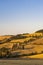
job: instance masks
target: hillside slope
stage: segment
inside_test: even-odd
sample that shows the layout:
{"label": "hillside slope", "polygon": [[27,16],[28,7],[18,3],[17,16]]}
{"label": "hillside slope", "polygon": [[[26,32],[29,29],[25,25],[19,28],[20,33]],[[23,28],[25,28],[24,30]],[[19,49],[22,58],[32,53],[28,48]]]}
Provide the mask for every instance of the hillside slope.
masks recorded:
{"label": "hillside slope", "polygon": [[30,43],[32,44],[39,45],[43,45],[43,38],[41,38],[36,40],[32,42]]}

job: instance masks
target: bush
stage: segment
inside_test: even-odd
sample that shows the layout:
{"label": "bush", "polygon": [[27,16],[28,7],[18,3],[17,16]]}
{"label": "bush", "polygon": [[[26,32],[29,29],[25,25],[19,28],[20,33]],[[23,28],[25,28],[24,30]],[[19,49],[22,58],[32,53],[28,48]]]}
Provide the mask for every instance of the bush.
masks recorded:
{"label": "bush", "polygon": [[7,48],[4,47],[0,49],[0,57],[8,57],[10,54],[10,50]]}
{"label": "bush", "polygon": [[38,52],[33,52],[28,55],[36,55],[37,53]]}

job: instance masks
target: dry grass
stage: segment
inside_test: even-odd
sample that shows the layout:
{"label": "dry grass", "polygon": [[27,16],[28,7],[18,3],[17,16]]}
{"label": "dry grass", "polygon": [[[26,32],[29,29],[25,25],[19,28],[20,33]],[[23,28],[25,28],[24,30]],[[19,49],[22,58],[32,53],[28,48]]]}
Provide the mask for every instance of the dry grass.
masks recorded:
{"label": "dry grass", "polygon": [[43,38],[41,38],[36,40],[30,43],[32,44],[36,44],[39,45],[37,44],[41,45],[42,44],[43,46]]}
{"label": "dry grass", "polygon": [[30,38],[21,39],[11,40],[10,42],[16,43],[17,42],[22,42],[30,40],[32,38],[28,37]]}
{"label": "dry grass", "polygon": [[43,54],[39,54],[37,55],[29,56],[29,58],[39,58],[43,59]]}
{"label": "dry grass", "polygon": [[9,35],[5,35],[7,36],[0,36],[0,40],[2,40],[6,38],[10,38],[12,36]]}
{"label": "dry grass", "polygon": [[12,48],[13,44],[11,43],[3,43],[5,44],[0,44],[0,48],[4,47],[8,48]]}
{"label": "dry grass", "polygon": [[[24,49],[19,49],[15,51],[21,52],[21,54],[28,54],[34,52],[41,53],[43,50],[43,38],[39,38],[41,39],[34,40],[33,42],[29,43],[26,45],[25,44],[25,49],[23,50]],[[27,38],[23,39],[19,39],[9,41],[11,42],[0,44],[0,48],[4,47],[11,48],[12,48],[13,44],[17,43],[18,42],[22,42],[27,41],[33,38],[34,37],[29,37],[32,36],[38,35],[38,36],[43,34],[39,33],[41,34],[37,33],[38,34],[35,33],[33,34],[27,34],[23,36],[27,36]],[[43,54],[38,55],[31,56],[29,57],[36,58],[40,58],[38,57],[43,58]],[[0,40],[2,40],[6,38],[10,38],[12,36],[0,36]],[[42,44],[42,45],[41,46],[41,44]]]}

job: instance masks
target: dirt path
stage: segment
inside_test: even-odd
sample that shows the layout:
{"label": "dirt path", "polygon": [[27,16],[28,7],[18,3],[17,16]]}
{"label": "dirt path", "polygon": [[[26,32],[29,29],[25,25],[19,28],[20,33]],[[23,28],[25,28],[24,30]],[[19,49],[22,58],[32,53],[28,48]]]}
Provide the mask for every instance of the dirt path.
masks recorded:
{"label": "dirt path", "polygon": [[28,60],[24,59],[26,60],[22,59],[17,60],[19,59],[17,59],[13,60],[15,59],[11,60],[6,60],[8,59],[4,60],[6,59],[2,60],[0,58],[0,65],[43,65],[43,60],[41,59],[26,59]]}

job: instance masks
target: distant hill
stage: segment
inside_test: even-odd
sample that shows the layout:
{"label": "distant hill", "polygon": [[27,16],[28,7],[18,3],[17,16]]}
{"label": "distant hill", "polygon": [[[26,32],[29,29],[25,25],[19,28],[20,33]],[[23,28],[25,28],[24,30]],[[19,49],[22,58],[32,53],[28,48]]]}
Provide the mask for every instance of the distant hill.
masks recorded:
{"label": "distant hill", "polygon": [[43,33],[43,29],[39,30],[34,33]]}

